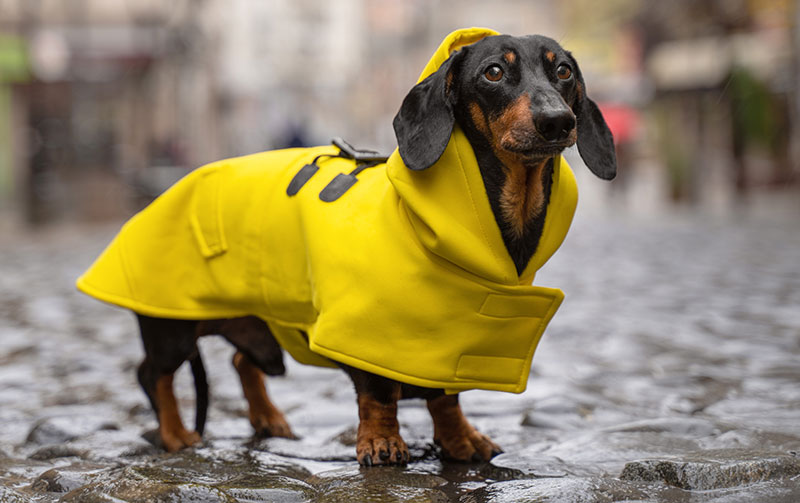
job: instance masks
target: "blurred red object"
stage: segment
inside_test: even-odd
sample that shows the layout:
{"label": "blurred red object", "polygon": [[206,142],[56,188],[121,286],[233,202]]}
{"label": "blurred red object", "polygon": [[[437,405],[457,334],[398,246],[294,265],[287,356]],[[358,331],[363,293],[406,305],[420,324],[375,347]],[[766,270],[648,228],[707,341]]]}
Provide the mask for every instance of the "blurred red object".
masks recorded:
{"label": "blurred red object", "polygon": [[639,112],[631,106],[615,103],[600,103],[598,105],[604,117],[606,122],[614,137],[615,144],[628,143],[634,139],[640,121]]}

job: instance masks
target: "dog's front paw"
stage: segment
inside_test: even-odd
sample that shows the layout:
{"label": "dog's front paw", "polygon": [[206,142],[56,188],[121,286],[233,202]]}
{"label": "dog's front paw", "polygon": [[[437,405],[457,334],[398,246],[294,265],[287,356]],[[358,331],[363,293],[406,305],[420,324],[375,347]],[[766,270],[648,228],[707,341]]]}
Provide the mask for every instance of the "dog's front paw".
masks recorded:
{"label": "dog's front paw", "polygon": [[442,457],[447,460],[463,462],[473,462],[488,461],[493,457],[503,452],[501,448],[494,443],[489,437],[479,432],[469,424],[462,428],[457,431],[443,432],[440,438],[435,439],[435,442],[441,446]]}
{"label": "dog's front paw", "polygon": [[402,438],[397,434],[383,435],[376,432],[360,432],[357,439],[356,449],[358,462],[364,466],[399,464],[405,464],[409,462],[410,457],[407,445]]}
{"label": "dog's front paw", "polygon": [[160,431],[161,440],[164,448],[169,452],[175,452],[184,448],[189,447],[202,442],[201,436],[195,431],[189,431],[183,428],[166,429],[162,427]]}

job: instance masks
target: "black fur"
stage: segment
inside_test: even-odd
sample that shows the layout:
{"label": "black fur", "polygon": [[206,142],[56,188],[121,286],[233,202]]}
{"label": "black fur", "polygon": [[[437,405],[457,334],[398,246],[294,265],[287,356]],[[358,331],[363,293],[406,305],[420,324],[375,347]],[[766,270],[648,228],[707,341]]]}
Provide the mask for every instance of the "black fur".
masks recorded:
{"label": "black fur", "polygon": [[367,372],[341,363],[337,363],[348,375],[353,382],[357,393],[368,393],[379,402],[385,403],[389,403],[392,399],[393,392],[399,383],[401,398],[405,399],[416,398],[429,400],[445,394],[443,389],[428,388],[402,383]]}
{"label": "black fur", "polygon": [[399,111],[393,120],[393,124],[400,154],[407,167],[413,170],[423,170],[434,164],[441,156],[448,144],[455,121],[453,108],[455,102],[452,91],[452,83],[462,57],[458,53],[451,57],[435,72],[411,89],[404,100]]}
{"label": "black fur", "polygon": [[590,170],[598,177],[605,180],[611,180],[615,178],[617,168],[613,137],[598,107],[586,94],[586,86],[580,70],[572,55],[567,53],[570,60],[574,65],[576,77],[583,89],[583,94],[575,99],[577,103],[573,106],[577,119],[578,137],[577,144],[580,155]]}

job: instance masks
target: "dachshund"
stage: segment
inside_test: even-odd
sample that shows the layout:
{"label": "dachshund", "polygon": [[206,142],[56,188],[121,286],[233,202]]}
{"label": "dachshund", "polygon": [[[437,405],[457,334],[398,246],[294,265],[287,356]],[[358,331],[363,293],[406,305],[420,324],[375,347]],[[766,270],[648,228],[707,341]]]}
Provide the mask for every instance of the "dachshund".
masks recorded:
{"label": "dachshund", "polygon": [[[393,122],[400,154],[408,168],[419,169],[432,165],[442,154],[456,125],[461,128],[473,149],[491,209],[507,251],[520,276],[535,252],[543,232],[554,175],[554,159],[574,143],[588,168],[601,179],[610,180],[617,174],[613,138],[597,106],[587,95],[585,82],[575,59],[555,41],[543,36],[516,37],[500,35],[488,37],[455,51],[440,68],[410,90]],[[213,320],[179,320],[137,315],[146,355],[138,371],[139,381],[157,414],[162,445],[170,452],[200,442],[209,401],[205,373],[196,345],[198,337],[210,334],[222,335],[236,347],[233,363],[239,375],[249,408],[249,420],[258,435],[294,438],[291,428],[266,393],[263,376],[284,374],[282,350],[265,322],[256,316]],[[355,384],[360,420],[355,451],[360,465],[406,464],[410,453],[398,430],[397,400],[408,398],[424,398],[433,420],[435,441],[444,459],[466,462],[489,460],[502,449],[468,423],[459,405],[458,395],[393,380],[338,362]],[[173,373],[187,359],[194,373],[197,404],[195,431],[186,430],[181,420],[172,388]]]}

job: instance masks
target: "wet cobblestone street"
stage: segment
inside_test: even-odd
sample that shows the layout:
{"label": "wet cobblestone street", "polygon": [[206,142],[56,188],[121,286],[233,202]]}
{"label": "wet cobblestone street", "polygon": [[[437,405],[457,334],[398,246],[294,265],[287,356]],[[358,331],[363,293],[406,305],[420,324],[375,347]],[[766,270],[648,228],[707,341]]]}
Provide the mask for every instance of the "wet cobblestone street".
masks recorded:
{"label": "wet cobblestone street", "polygon": [[[78,294],[72,283],[116,232],[116,228],[63,228],[52,232],[0,237],[0,502],[223,501],[326,502],[377,501],[460,502],[464,503],[553,501],[800,502],[800,222],[795,218],[674,216],[660,219],[591,214],[580,212],[563,247],[539,274],[535,283],[563,289],[567,297],[537,349],[528,390],[520,395],[474,391],[462,394],[462,407],[475,425],[506,450],[489,464],[461,465],[442,463],[431,446],[431,423],[423,401],[404,402],[400,409],[401,430],[415,458],[407,467],[362,469],[356,464],[354,442],[357,412],[353,387],[343,372],[306,367],[288,361],[288,376],[269,380],[269,391],[301,440],[269,439],[253,440],[238,379],[230,363],[234,351],[222,340],[208,337],[200,342],[211,384],[211,402],[204,445],[175,454],[165,454],[146,440],[157,424],[134,375],[142,353],[133,315]],[[175,385],[188,423],[193,419],[193,393],[189,371],[181,369]]]}

